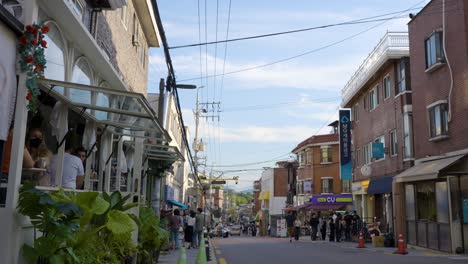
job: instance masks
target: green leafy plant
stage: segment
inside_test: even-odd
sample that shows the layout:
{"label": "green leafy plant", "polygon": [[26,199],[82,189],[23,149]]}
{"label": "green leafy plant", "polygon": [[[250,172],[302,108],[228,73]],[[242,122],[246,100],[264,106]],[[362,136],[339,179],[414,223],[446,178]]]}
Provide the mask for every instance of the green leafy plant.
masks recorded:
{"label": "green leafy plant", "polygon": [[36,189],[33,183],[27,183],[21,188],[19,197],[18,212],[24,215],[30,217],[32,225],[40,232],[42,233],[42,237],[37,238],[32,246],[24,244],[23,249],[23,254],[28,263],[72,263],[78,261],[73,249],[68,243],[70,239],[79,229],[79,225],[78,220],[82,213],[81,209],[71,202],[54,200],[52,196],[41,190]]}
{"label": "green leafy plant", "polygon": [[139,229],[139,240],[138,247],[139,255],[138,262],[143,264],[144,263],[154,263],[153,254],[155,252],[160,251],[163,246],[168,245],[169,237],[169,232],[168,232],[160,226],[160,222],[159,218],[151,208],[145,207],[140,207],[139,222],[140,220]]}

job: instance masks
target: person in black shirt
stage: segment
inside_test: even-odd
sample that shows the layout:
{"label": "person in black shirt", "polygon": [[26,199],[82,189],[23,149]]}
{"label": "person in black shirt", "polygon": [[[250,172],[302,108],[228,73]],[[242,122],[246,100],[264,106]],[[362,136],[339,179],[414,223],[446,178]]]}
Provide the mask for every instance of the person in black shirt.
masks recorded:
{"label": "person in black shirt", "polygon": [[351,242],[351,235],[350,233],[351,229],[352,217],[347,211],[344,216],[345,227],[345,241]]}
{"label": "person in black shirt", "polygon": [[331,242],[335,242],[335,225],[334,221],[332,217],[330,217],[329,222],[329,231],[330,229],[329,240]]}
{"label": "person in black shirt", "polygon": [[316,214],[314,213],[313,213],[310,219],[311,233],[311,238],[314,242],[316,240],[317,236],[319,220]]}
{"label": "person in black shirt", "polygon": [[286,217],[287,227],[288,235],[290,239],[290,242],[292,242],[292,239],[294,235],[294,222],[296,218],[293,212],[294,211],[289,211],[288,215]]}

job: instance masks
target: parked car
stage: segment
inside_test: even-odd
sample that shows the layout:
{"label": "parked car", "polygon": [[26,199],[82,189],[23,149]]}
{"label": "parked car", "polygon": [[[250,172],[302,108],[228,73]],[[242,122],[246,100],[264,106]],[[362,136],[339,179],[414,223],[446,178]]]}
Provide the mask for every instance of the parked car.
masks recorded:
{"label": "parked car", "polygon": [[236,235],[240,236],[241,234],[241,229],[240,225],[235,225],[231,227],[230,229],[230,233],[231,237],[232,235]]}

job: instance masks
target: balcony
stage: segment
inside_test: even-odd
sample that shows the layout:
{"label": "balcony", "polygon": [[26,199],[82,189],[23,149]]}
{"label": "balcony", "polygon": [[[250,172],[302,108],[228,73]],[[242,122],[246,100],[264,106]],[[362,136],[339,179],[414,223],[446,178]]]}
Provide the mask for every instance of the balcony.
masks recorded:
{"label": "balcony", "polygon": [[409,41],[407,32],[387,32],[378,44],[364,61],[342,90],[342,100],[341,107],[350,107],[348,104],[357,93],[386,62],[391,59],[398,59],[409,55]]}

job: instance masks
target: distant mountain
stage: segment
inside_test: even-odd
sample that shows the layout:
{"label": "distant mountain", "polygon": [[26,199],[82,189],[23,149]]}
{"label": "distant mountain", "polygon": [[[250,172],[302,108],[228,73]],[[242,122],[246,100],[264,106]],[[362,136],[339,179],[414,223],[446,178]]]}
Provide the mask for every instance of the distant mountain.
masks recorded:
{"label": "distant mountain", "polygon": [[241,193],[253,193],[254,188],[253,190],[253,188],[249,188],[249,189],[242,190]]}

